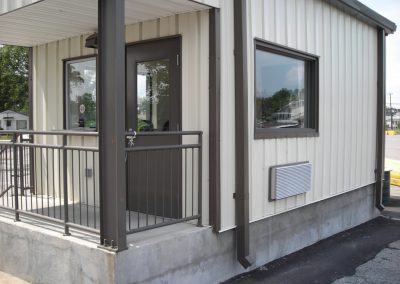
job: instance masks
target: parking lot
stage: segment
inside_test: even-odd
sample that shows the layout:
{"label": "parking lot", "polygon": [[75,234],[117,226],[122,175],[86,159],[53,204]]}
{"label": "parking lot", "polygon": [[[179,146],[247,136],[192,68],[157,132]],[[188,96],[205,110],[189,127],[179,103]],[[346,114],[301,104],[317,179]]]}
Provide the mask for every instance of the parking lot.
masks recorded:
{"label": "parking lot", "polygon": [[387,135],[386,138],[386,149],[385,156],[388,160],[389,159],[400,161],[400,135],[395,135],[391,136]]}

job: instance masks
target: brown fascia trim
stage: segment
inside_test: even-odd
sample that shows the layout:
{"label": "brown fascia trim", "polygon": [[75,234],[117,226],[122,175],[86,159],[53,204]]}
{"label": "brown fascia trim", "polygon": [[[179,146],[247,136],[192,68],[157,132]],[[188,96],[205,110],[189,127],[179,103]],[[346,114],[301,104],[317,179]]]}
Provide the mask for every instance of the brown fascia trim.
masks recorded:
{"label": "brown fascia trim", "polygon": [[370,25],[384,30],[386,34],[390,34],[395,32],[397,27],[395,23],[384,17],[375,11],[363,4],[359,1],[355,0],[325,0],[325,1],[338,8],[343,10],[349,14],[369,24]]}
{"label": "brown fascia trim", "polygon": [[248,268],[252,263],[249,244],[250,243],[249,228],[249,156],[248,137],[249,139],[248,122],[248,87],[247,76],[248,72],[247,59],[247,13],[246,0],[234,0],[234,44],[235,66],[235,172],[236,193],[235,191],[236,230],[237,259],[244,268]]}
{"label": "brown fascia trim", "polygon": [[375,207],[382,211],[385,208],[382,204],[382,192],[383,180],[384,168],[385,146],[385,135],[384,131],[385,123],[385,111],[386,89],[386,34],[384,29],[377,29],[377,45],[378,53],[377,60],[378,58],[377,67],[377,109],[376,142],[376,167],[375,172],[376,176],[375,191]]}
{"label": "brown fascia trim", "polygon": [[220,231],[221,227],[220,198],[220,55],[221,51],[220,38],[220,10],[215,8],[210,10],[209,15],[209,25],[210,29],[209,36],[209,106],[209,159],[209,201],[210,207],[209,211],[210,217],[210,224],[212,225],[215,232]]}

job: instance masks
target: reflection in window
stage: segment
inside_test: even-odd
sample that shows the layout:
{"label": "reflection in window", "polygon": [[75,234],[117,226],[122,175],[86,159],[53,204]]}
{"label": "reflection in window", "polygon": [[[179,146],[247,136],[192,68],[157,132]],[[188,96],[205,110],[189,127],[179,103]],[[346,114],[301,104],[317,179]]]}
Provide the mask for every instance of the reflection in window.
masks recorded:
{"label": "reflection in window", "polygon": [[306,91],[305,86],[305,61],[261,50],[256,50],[256,128],[305,128],[305,95]]}
{"label": "reflection in window", "polygon": [[67,98],[66,119],[67,129],[74,129],[85,128],[96,129],[96,59],[94,58],[87,59],[71,61],[66,64],[66,83],[67,91],[66,89]]}
{"label": "reflection in window", "polygon": [[169,62],[168,58],[163,60],[159,60],[143,62],[137,64],[137,118],[138,123],[137,127],[138,131],[168,131],[169,129],[170,105],[169,86]]}

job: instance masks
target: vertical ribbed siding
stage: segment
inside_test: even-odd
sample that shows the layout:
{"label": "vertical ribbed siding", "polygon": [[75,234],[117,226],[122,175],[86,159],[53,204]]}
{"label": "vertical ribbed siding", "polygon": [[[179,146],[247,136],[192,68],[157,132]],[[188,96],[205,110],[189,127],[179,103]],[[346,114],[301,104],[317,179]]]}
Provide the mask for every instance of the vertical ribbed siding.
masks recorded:
{"label": "vertical ribbed siding", "polygon": [[221,187],[221,230],[225,230],[235,226],[235,203],[233,197],[235,190],[235,108],[234,51],[234,18],[233,1],[229,0],[221,1],[221,90],[220,129],[220,143],[221,147],[220,151],[221,167],[220,171]]}
{"label": "vertical ribbed siding", "polygon": [[[254,105],[250,105],[249,113],[250,143],[250,184],[251,220],[256,220],[366,185],[374,182],[375,156],[375,122],[376,112],[374,108],[376,101],[376,30],[323,1],[317,0],[249,0],[249,82],[250,101],[253,101],[254,89],[254,63],[253,40],[256,37],[281,44],[320,56],[320,136],[311,138],[293,138],[258,140],[253,140],[254,128]],[[269,168],[278,165],[309,160],[313,165],[313,188],[311,192],[282,200],[272,202],[268,201]]]}
{"label": "vertical ribbed siding", "polygon": [[[195,12],[177,15],[131,25],[126,27],[126,39],[127,43],[143,40],[176,35],[182,35],[182,57],[181,61],[182,67],[182,130],[200,130],[204,131],[203,141],[208,141],[208,120],[209,116],[208,109],[208,30],[208,10]],[[85,41],[87,34],[35,47],[34,48],[34,129],[39,130],[54,130],[63,128],[63,59],[85,55],[95,54],[97,50],[84,48]],[[203,143],[203,199],[208,201],[208,143]],[[75,137],[70,142],[75,145],[98,146],[98,139]],[[204,223],[208,223],[208,202],[203,202]]]}

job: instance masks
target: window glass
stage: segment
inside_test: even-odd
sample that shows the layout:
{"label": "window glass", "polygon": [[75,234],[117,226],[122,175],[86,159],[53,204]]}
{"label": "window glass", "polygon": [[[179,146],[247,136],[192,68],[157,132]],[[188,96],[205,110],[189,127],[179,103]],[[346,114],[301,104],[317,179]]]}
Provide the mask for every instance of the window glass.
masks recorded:
{"label": "window glass", "polygon": [[318,107],[319,95],[319,60],[318,56],[263,40],[255,39],[255,63],[254,120],[254,139],[260,139],[302,137],[318,136],[319,130],[319,111]]}
{"label": "window glass", "polygon": [[137,119],[138,123],[137,127],[138,131],[169,131],[170,103],[170,95],[169,91],[170,87],[169,80],[169,59],[164,59],[162,60],[148,61],[137,64]]}
{"label": "window glass", "polygon": [[305,128],[305,118],[306,82],[305,73],[306,75],[306,65],[305,61],[261,50],[256,50],[256,128]]}
{"label": "window glass", "polygon": [[97,125],[96,116],[96,58],[88,58],[90,59],[79,60],[68,62],[66,65],[67,70],[66,71],[67,88],[66,92],[67,96],[66,118],[66,123],[67,129],[96,129]]}

